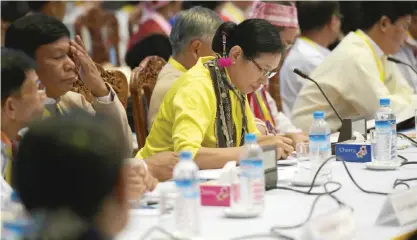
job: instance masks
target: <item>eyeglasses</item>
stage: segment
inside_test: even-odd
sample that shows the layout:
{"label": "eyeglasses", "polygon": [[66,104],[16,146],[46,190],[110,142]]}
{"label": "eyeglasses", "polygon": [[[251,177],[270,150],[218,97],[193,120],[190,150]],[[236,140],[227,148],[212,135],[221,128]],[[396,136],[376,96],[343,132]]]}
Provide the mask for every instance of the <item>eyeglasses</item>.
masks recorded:
{"label": "eyeglasses", "polygon": [[256,61],[251,58],[252,57],[247,56],[248,59],[255,64],[256,67],[262,72],[262,76],[265,77],[267,77],[269,79],[275,76],[277,72],[276,70],[272,71],[267,70],[262,68]]}

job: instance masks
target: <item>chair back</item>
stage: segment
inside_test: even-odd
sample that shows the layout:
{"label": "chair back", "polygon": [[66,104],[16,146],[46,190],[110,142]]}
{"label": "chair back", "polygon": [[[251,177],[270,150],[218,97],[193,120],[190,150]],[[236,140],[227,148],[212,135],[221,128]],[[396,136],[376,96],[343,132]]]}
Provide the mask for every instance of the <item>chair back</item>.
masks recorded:
{"label": "chair back", "polygon": [[166,63],[164,59],[158,56],[148,56],[132,71],[130,83],[130,90],[132,101],[132,106],[135,131],[137,137],[138,145],[139,150],[145,145],[145,141],[148,134],[147,127],[147,113],[152,93],[155,86],[158,75],[162,68]]}
{"label": "chair back", "polygon": [[[90,36],[91,40],[91,49],[88,49],[93,60],[97,63],[101,64],[109,62],[116,66],[120,66],[119,47],[119,26],[115,14],[111,12],[105,11],[100,5],[95,5],[85,10],[84,14],[80,15],[75,21],[75,34],[82,36],[82,30],[85,26]],[[87,38],[82,40],[86,42]]]}
{"label": "chair back", "polygon": [[[111,85],[125,109],[127,108],[127,102],[129,90],[127,79],[125,75],[121,71],[117,70],[106,70],[99,64],[95,64],[100,73],[103,80],[107,83]],[[86,87],[79,76],[72,89],[73,92],[77,92],[85,97],[87,101],[92,102],[94,98],[94,96],[90,90],[86,88]]]}

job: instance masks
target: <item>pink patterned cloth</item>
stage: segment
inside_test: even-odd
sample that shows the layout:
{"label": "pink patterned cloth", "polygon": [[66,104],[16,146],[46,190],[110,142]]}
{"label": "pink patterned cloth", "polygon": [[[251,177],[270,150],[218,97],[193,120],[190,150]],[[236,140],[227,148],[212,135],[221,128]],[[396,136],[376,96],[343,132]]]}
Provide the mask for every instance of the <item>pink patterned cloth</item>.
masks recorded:
{"label": "pink patterned cloth", "polygon": [[257,1],[259,2],[255,2],[251,12],[249,15],[249,18],[254,18],[263,19],[268,21],[272,24],[276,26],[285,27],[291,27],[298,28],[298,24],[297,11],[296,7],[292,5],[290,6],[273,3],[265,2]]}

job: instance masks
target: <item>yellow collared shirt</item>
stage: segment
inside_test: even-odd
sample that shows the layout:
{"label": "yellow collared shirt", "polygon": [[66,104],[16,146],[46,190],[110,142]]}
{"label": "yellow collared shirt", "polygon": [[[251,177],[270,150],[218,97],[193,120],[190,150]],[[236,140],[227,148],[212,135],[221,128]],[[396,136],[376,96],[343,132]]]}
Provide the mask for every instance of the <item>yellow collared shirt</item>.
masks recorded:
{"label": "yellow collared shirt", "polygon": [[179,71],[183,72],[184,74],[187,70],[182,64],[177,61],[172,57],[170,57],[168,61],[168,63],[172,65],[173,67]]}
{"label": "yellow collared shirt", "polygon": [[[150,133],[146,140],[145,146],[139,151],[137,157],[141,159],[145,159],[157,153],[165,151],[172,151],[179,152],[185,150],[190,150],[195,157],[200,147],[215,148],[216,146],[215,123],[217,106],[217,102],[211,77],[208,69],[205,68],[203,64],[215,58],[213,57],[205,57],[199,59],[198,63],[192,68],[181,76],[172,86],[165,96],[151,129]],[[242,113],[238,98],[231,90],[229,92],[231,98],[232,112],[232,117],[236,127],[236,137],[235,142],[239,147],[242,128]],[[248,122],[248,132],[259,134],[255,122],[253,115],[246,100],[245,112]]]}

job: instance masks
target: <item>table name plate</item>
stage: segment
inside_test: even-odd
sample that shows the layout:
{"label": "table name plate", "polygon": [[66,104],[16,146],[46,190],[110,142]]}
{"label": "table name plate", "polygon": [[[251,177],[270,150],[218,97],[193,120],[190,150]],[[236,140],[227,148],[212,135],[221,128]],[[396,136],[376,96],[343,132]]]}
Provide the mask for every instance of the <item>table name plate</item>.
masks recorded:
{"label": "table name plate", "polygon": [[378,224],[388,224],[396,223],[402,226],[409,223],[417,220],[417,186],[408,190],[397,193],[392,194],[387,197],[383,205],[380,213],[377,220]]}

